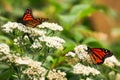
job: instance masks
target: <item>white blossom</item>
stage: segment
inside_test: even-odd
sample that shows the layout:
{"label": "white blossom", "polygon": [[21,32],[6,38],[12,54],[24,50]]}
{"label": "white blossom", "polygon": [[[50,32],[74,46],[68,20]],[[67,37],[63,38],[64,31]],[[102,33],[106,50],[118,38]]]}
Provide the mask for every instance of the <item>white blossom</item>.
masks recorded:
{"label": "white blossom", "polygon": [[[34,79],[39,80],[37,79],[41,80],[45,80],[45,76],[47,72],[47,70],[43,67],[40,65],[43,63],[36,61],[35,61],[29,58],[27,59],[26,57],[26,60],[23,60],[22,63],[25,62],[27,63],[27,67],[28,65],[29,67],[23,71],[23,74],[29,75],[27,76],[32,80],[36,80]],[[38,76],[39,76],[39,77],[38,78]]]}
{"label": "white blossom", "polygon": [[99,72],[97,69],[89,67],[90,66],[87,66],[83,65],[79,63],[74,66],[73,67],[73,73],[78,74],[86,75],[87,76],[91,74],[94,76],[100,74],[100,70]]}
{"label": "white blossom", "polygon": [[111,57],[106,58],[104,62],[104,64],[110,67],[119,66],[120,66],[120,61],[118,61],[118,60],[115,56],[111,56]]}
{"label": "white blossom", "polygon": [[50,80],[67,80],[67,79],[66,76],[65,78],[66,74],[65,72],[61,72],[60,70],[52,69],[54,70],[50,70],[47,76],[47,79]]}
{"label": "white blossom", "polygon": [[74,48],[76,54],[77,53],[82,53],[86,52],[88,48],[87,47],[86,45],[81,45],[77,46]]}
{"label": "white blossom", "polygon": [[26,34],[24,37],[25,40],[29,40],[29,38]]}
{"label": "white blossom", "polygon": [[23,44],[23,43],[20,38],[21,37],[18,37],[13,40],[15,45],[18,45]]}
{"label": "white blossom", "polygon": [[88,77],[87,76],[86,80],[94,80],[92,79]]}
{"label": "white blossom", "polygon": [[41,80],[45,80],[45,76],[47,72],[47,70],[43,67],[40,65],[43,63],[36,61],[35,61],[31,59],[28,57],[22,57],[18,55],[12,54],[10,54],[2,56],[2,58],[0,58],[0,61],[4,60],[4,61],[8,62],[6,63],[10,65],[11,63],[15,63],[13,64],[17,66],[26,65],[27,67],[27,68],[23,70],[21,70],[23,74],[26,74],[29,78],[29,79],[33,80],[35,79],[39,80],[37,79]]}
{"label": "white blossom", "polygon": [[61,25],[60,27],[57,23],[53,23],[43,22],[42,24],[38,25],[38,28],[47,28],[54,31],[62,31],[63,29]]}
{"label": "white blossom", "polygon": [[46,34],[46,32],[42,30],[37,29],[35,28],[27,27],[24,25],[20,23],[13,22],[9,22],[2,26],[2,28],[4,29],[2,30],[8,33],[10,32],[14,32],[12,31],[16,29],[22,32],[30,34],[32,36],[42,36]]}
{"label": "white blossom", "polygon": [[88,53],[87,49],[88,49],[86,45],[78,45],[80,46],[76,46],[74,49],[76,54],[81,61],[86,62],[92,64],[90,63],[94,63],[93,62],[89,54]]}
{"label": "white blossom", "polygon": [[36,38],[34,42],[30,47],[31,48],[35,48],[33,49],[37,48],[41,48],[42,46],[38,40]]}
{"label": "white blossom", "polygon": [[65,54],[65,56],[68,56],[75,57],[76,54],[73,52],[67,52],[69,53]]}
{"label": "white blossom", "polygon": [[49,47],[58,48],[58,49],[64,46],[61,45],[66,42],[62,39],[58,37],[54,37],[42,36],[43,37],[39,37],[39,40],[47,43],[45,44]]}
{"label": "white blossom", "polygon": [[10,52],[9,46],[7,44],[3,43],[1,43],[0,46],[0,54],[4,54],[2,53],[6,54],[9,54]]}
{"label": "white blossom", "polygon": [[[62,27],[57,24],[53,23],[44,22],[36,27],[39,27],[37,28],[28,27],[20,23],[13,22],[9,22],[7,23],[6,24],[2,26],[2,30],[8,33],[15,31],[13,30],[18,30],[16,31],[23,33],[21,34],[25,34],[24,38],[23,39],[23,35],[21,35],[14,39],[14,44],[18,45],[19,47],[21,43],[21,45],[26,45],[29,40],[30,40],[34,41],[32,42],[33,44],[29,47],[32,48],[40,48],[44,45],[39,44],[42,42],[45,42],[48,47],[56,48],[62,50],[60,49],[64,49],[63,48],[62,44],[66,42],[62,39],[56,36],[52,36],[50,37],[46,36],[46,32],[47,34],[46,30],[40,28],[45,28],[49,29],[53,31],[62,31],[63,29]],[[36,40],[37,38],[37,42]]]}
{"label": "white blossom", "polygon": [[16,28],[20,25],[18,23],[14,22],[9,22],[5,24],[2,26],[2,27],[4,31],[8,33],[14,31],[12,30]]}

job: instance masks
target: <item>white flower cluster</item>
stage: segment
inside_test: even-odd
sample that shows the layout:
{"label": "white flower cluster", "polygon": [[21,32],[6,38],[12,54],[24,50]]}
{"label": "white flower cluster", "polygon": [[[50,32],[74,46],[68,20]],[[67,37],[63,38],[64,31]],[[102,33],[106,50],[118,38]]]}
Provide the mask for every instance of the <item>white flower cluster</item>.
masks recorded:
{"label": "white flower cluster", "polygon": [[43,63],[36,61],[35,61],[31,59],[28,57],[22,57],[18,55],[10,54],[10,50],[8,45],[2,43],[1,45],[0,43],[0,54],[6,54],[4,55],[1,57],[0,56],[0,61],[7,61],[5,62],[9,64],[14,63],[14,65],[18,66],[25,65],[28,67],[24,70],[22,70],[23,74],[29,75],[27,76],[31,79],[30,80],[38,79],[39,77],[39,80],[45,80],[45,76],[47,72],[47,70],[43,67],[40,65]]}
{"label": "white flower cluster", "polygon": [[86,45],[78,45],[80,46],[76,46],[74,49],[75,52],[69,52],[65,55],[68,56],[74,57],[77,56],[78,57],[80,61],[86,62],[92,64],[93,62],[89,54],[88,53],[87,49],[88,49]]}
{"label": "white flower cluster", "polygon": [[18,37],[14,39],[14,44],[20,46],[18,45],[23,44],[25,43],[21,42],[21,37],[20,39],[21,36]]}
{"label": "white flower cluster", "polygon": [[38,40],[36,38],[34,42],[30,47],[30,48],[37,49],[37,48],[41,48],[42,46]]}
{"label": "white flower cluster", "polygon": [[45,76],[47,72],[47,71],[43,66],[42,68],[41,63],[36,61],[31,60],[27,62],[30,64],[28,64],[29,68],[27,68],[27,69],[23,71],[23,75],[24,74],[28,75],[29,79],[32,80],[36,79],[37,80],[45,80]]}
{"label": "white flower cluster", "polygon": [[[34,41],[30,48],[40,48],[43,46],[39,43],[44,42],[46,42],[46,45],[49,47],[53,47],[58,49],[59,48],[63,48],[62,44],[66,42],[62,39],[58,37],[54,36],[48,37],[50,36],[45,36],[47,35],[47,31],[43,28],[51,29],[49,30],[56,31],[62,31],[63,29],[62,27],[57,24],[53,23],[44,22],[41,24],[37,26],[37,28],[26,27],[26,26],[20,23],[13,22],[9,22],[7,23],[6,24],[2,26],[3,31],[7,32],[8,33],[13,32],[15,30],[19,30],[17,31],[22,32],[29,35],[29,38],[30,36],[33,41]],[[18,44],[23,42],[21,41],[22,39],[21,40],[19,35],[18,37],[14,39],[15,44],[19,46],[20,45]],[[23,44],[25,44],[24,42]],[[39,40],[41,41],[38,41]]]}
{"label": "white flower cluster", "polygon": [[104,62],[105,65],[110,67],[119,66],[120,66],[120,61],[118,61],[118,60],[115,56],[111,56],[111,57],[106,58]]}
{"label": "white flower cluster", "polygon": [[[36,75],[40,77],[45,77],[45,75],[47,72],[47,70],[43,67],[41,67],[41,64],[43,63],[36,61],[35,61],[31,59],[28,57],[22,57],[14,55],[12,55],[8,57],[7,58],[8,61],[6,62],[13,63],[18,66],[21,65],[25,65],[29,67],[22,71],[24,73],[22,74],[26,74],[30,77],[28,78],[31,78],[31,76],[36,76]],[[37,76],[36,78],[38,78]]]}
{"label": "white flower cluster", "polygon": [[10,53],[10,50],[8,45],[3,43],[1,43],[0,46],[0,55],[5,54],[6,54],[6,55]]}
{"label": "white flower cluster", "polygon": [[13,32],[14,29],[16,29],[22,32],[27,33],[28,33],[33,36],[41,36],[45,35],[46,32],[42,30],[39,30],[35,28],[27,27],[23,25],[20,23],[13,22],[9,22],[2,26],[2,28],[4,29],[2,30],[8,33],[11,32]]}
{"label": "white flower cluster", "polygon": [[38,28],[47,28],[54,31],[62,31],[64,29],[62,27],[57,24],[53,23],[43,22],[42,24],[38,25]]}
{"label": "white flower cluster", "polygon": [[39,37],[39,40],[47,43],[45,44],[49,47],[58,48],[58,49],[63,48],[62,44],[66,42],[62,39],[58,37],[54,37],[42,36],[43,37]]}
{"label": "white flower cluster", "polygon": [[80,46],[76,46],[74,49],[76,54],[81,61],[86,62],[92,64],[90,63],[94,63],[93,62],[89,54],[88,53],[87,49],[88,49],[86,45],[78,45]]}
{"label": "white flower cluster", "polygon": [[68,56],[75,57],[76,54],[73,52],[67,52],[69,53],[65,54],[65,56]]}
{"label": "white flower cluster", "polygon": [[97,69],[89,67],[90,66],[87,66],[83,65],[79,63],[74,66],[73,67],[73,73],[78,74],[86,75],[87,76],[91,74],[94,76],[100,74],[100,70],[99,72]]}
{"label": "white flower cluster", "polygon": [[58,71],[55,69],[51,70],[50,70],[47,76],[47,79],[50,80],[67,80],[66,76],[65,78],[66,74],[65,72],[61,72],[59,69]]}

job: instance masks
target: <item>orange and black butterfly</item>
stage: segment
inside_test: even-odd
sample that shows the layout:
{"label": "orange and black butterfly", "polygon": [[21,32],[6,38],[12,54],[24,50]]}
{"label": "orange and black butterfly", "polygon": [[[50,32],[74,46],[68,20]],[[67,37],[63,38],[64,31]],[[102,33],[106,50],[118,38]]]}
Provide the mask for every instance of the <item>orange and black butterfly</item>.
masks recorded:
{"label": "orange and black butterfly", "polygon": [[105,58],[109,57],[113,55],[114,54],[107,49],[101,48],[92,48],[88,47],[88,53],[90,56],[90,57],[92,60],[94,64],[102,64],[104,62]]}
{"label": "orange and black butterfly", "polygon": [[27,26],[35,28],[33,27],[35,27],[43,22],[48,20],[48,18],[34,18],[32,14],[32,9],[28,8],[27,8],[22,18],[17,21]]}

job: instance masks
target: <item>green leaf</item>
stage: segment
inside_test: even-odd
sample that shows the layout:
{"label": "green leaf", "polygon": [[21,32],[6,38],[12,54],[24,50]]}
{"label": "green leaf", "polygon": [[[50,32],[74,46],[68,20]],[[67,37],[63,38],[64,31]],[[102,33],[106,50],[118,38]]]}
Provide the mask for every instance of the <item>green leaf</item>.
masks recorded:
{"label": "green leaf", "polygon": [[1,72],[3,73],[1,74],[0,75],[0,80],[9,80],[10,76],[14,73],[9,69]]}
{"label": "green leaf", "polygon": [[77,5],[73,7],[70,13],[71,14],[77,15],[79,17],[77,18],[81,18],[87,16],[88,16],[92,13],[93,13],[94,10],[95,12],[95,7],[94,9],[91,5],[87,4],[80,4],[82,5]]}
{"label": "green leaf", "polygon": [[[70,25],[71,27],[76,21],[77,16],[75,15],[59,15],[59,19],[61,24],[63,24],[64,29],[69,30],[70,29]],[[64,28],[64,26],[65,26],[65,27]]]}
{"label": "green leaf", "polygon": [[11,43],[9,38],[4,36],[0,36],[0,42],[2,42],[10,44]]}
{"label": "green leaf", "polygon": [[46,60],[43,64],[43,66],[49,69],[51,68],[49,67],[53,64],[54,60],[52,56],[48,56],[46,59]]}
{"label": "green leaf", "polygon": [[4,64],[0,64],[0,70],[9,68],[9,66]]}
{"label": "green leaf", "polygon": [[86,44],[91,47],[103,47],[101,43],[94,38],[90,37],[91,38],[86,38],[83,42],[83,44]]}

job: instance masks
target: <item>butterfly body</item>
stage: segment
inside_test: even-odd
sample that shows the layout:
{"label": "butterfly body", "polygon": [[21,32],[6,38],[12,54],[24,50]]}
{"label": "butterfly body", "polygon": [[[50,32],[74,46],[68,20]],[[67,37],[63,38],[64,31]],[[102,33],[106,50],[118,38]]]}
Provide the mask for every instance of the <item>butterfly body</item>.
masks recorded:
{"label": "butterfly body", "polygon": [[88,47],[88,53],[90,56],[94,64],[102,64],[104,62],[105,58],[109,57],[113,55],[114,54],[107,49],[101,48],[92,48]]}
{"label": "butterfly body", "polygon": [[33,27],[35,27],[43,22],[48,20],[48,18],[34,18],[32,14],[32,10],[30,8],[26,9],[26,10],[22,18],[17,21],[27,26],[35,28]]}

